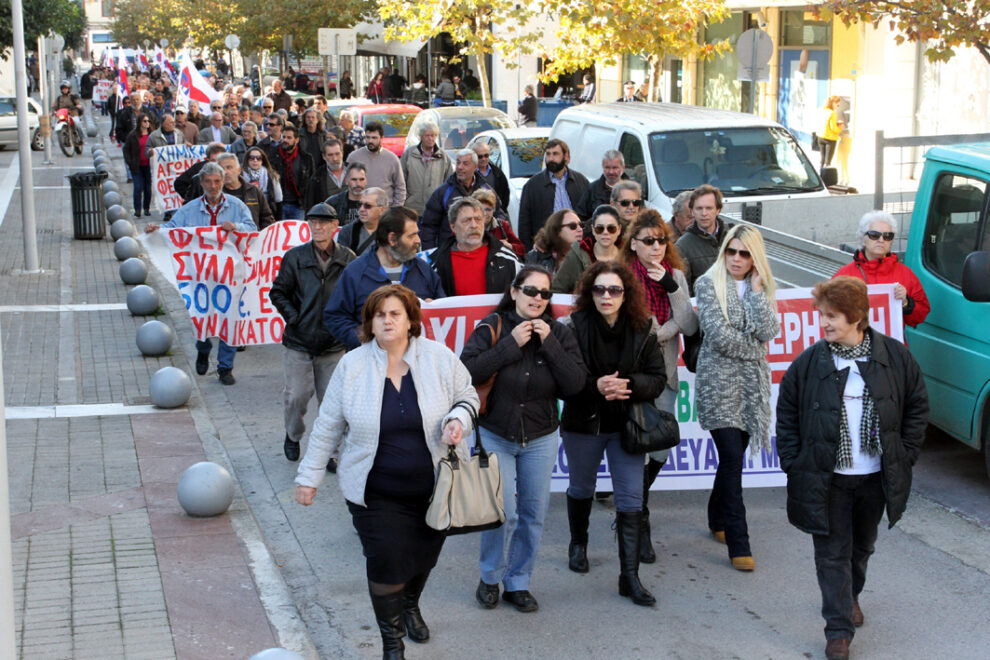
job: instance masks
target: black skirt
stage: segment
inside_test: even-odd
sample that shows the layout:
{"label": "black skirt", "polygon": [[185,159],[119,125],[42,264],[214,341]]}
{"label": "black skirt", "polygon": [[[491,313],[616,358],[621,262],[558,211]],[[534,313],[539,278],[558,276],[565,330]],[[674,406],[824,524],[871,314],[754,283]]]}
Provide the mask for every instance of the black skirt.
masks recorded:
{"label": "black skirt", "polygon": [[445,539],[445,534],[427,526],[424,520],[430,499],[412,498],[394,498],[367,492],[365,507],[347,501],[347,505],[352,515],[352,521],[361,541],[366,562],[367,577],[371,581],[383,584],[402,584],[421,574],[430,570],[435,566]]}

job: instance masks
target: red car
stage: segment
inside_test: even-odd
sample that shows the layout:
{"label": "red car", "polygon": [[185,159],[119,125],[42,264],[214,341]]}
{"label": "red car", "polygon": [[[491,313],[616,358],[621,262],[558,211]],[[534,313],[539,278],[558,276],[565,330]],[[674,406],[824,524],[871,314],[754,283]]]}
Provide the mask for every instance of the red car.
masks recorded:
{"label": "red car", "polygon": [[379,122],[384,126],[383,146],[400,157],[406,145],[406,136],[415,117],[422,109],[416,105],[400,104],[373,104],[353,106],[348,110],[354,115],[356,124],[365,127],[371,122]]}

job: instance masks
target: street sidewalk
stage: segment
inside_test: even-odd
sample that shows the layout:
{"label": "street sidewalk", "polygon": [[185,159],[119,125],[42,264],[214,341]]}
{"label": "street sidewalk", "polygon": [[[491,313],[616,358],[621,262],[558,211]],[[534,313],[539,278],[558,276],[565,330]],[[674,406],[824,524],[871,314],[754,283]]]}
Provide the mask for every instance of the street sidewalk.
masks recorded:
{"label": "street sidewalk", "polygon": [[[132,317],[124,304],[127,288],[120,282],[110,240],[73,240],[68,173],[92,169],[91,144],[102,142],[113,162],[114,176],[130,209],[131,185],[126,185],[119,148],[99,138],[88,138],[84,154],[70,159],[55,151],[53,165],[43,165],[44,152],[32,153],[41,274],[20,274],[24,264],[19,190],[15,190],[5,214],[0,207],[0,325],[2,332],[18,655],[24,658],[246,658],[265,648],[285,646],[314,659],[317,655],[239,486],[231,510],[216,518],[197,519],[186,516],[176,501],[175,484],[185,467],[205,459],[231,467],[217,428],[204,405],[189,356],[189,329],[179,326],[185,310],[175,310],[177,297],[152,279],[174,314],[159,318],[174,327],[178,336],[169,356],[145,359],[135,347],[135,332],[148,318]],[[148,384],[153,372],[172,364],[192,375],[195,389],[187,406],[171,412],[150,407]],[[0,153],[0,172],[17,166],[16,152]]]}

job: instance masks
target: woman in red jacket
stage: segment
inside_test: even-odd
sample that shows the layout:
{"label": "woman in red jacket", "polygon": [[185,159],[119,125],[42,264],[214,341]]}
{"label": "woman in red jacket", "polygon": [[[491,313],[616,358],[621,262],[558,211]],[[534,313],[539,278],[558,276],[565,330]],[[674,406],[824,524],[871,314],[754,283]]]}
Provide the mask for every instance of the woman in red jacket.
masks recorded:
{"label": "woman in red jacket", "polygon": [[899,262],[896,255],[889,253],[894,235],[894,219],[888,212],[875,210],[865,214],[859,224],[859,235],[862,247],[856,253],[852,262],[838,270],[834,277],[843,276],[852,276],[871,284],[895,283],[894,297],[903,305],[903,315],[905,324],[913,327],[923,322],[930,311],[930,303],[917,276],[905,265]]}

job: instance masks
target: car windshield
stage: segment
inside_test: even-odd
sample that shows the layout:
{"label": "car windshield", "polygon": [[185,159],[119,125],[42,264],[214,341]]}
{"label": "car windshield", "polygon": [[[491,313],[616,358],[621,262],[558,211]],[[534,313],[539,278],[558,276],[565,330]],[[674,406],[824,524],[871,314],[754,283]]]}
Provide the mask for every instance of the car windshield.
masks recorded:
{"label": "car windshield", "polygon": [[506,144],[509,155],[509,166],[505,173],[512,178],[521,177],[530,177],[539,173],[542,168],[545,145],[549,138],[545,136],[539,137],[506,140]]}
{"label": "car windshield", "polygon": [[418,113],[370,113],[363,115],[363,126],[367,126],[371,122],[378,122],[382,124],[384,128],[384,137],[389,138],[401,138],[406,136],[413,121]]}
{"label": "car windshield", "polygon": [[497,115],[479,117],[475,116],[460,118],[440,119],[440,137],[442,147],[448,151],[455,151],[465,147],[475,135],[487,130],[513,128],[512,122],[505,117]]}
{"label": "car windshield", "polygon": [[752,195],[767,195],[820,190],[823,185],[816,171],[791,135],[782,127],[748,127],[734,129],[678,131],[650,134],[651,155],[659,185],[668,197],[673,197],[683,190],[689,190],[705,183],[718,187],[726,197]]}

